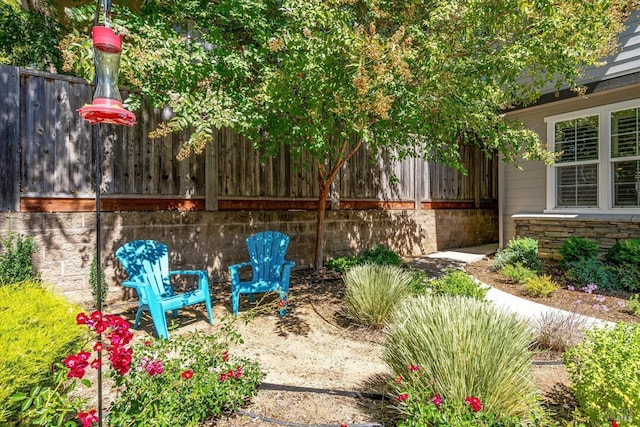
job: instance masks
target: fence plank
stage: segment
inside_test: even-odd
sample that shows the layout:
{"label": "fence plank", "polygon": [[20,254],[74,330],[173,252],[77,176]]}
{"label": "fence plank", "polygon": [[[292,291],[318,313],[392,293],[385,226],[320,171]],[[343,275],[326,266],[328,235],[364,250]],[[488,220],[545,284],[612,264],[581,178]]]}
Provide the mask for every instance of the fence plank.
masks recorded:
{"label": "fence plank", "polygon": [[0,211],[19,211],[19,200],[20,194],[19,181],[20,113],[20,88],[19,69],[16,67],[0,66],[0,98],[4,104],[0,111]]}

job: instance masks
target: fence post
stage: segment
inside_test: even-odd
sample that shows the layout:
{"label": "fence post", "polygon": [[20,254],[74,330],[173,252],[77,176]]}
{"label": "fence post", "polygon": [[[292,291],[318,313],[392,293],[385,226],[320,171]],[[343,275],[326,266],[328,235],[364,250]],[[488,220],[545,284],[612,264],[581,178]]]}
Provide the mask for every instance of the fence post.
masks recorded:
{"label": "fence post", "polygon": [[20,132],[20,99],[19,95],[20,83],[19,68],[11,66],[0,66],[0,102],[2,106],[0,112],[0,211],[20,211],[20,188],[19,183],[20,171],[19,154]]}

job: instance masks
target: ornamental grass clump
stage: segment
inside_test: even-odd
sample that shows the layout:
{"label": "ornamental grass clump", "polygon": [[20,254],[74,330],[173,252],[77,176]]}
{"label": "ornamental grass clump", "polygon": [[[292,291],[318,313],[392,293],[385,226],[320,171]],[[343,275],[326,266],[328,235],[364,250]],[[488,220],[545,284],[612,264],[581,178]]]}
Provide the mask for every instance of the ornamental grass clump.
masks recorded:
{"label": "ornamental grass clump", "polygon": [[537,322],[537,330],[536,343],[540,348],[562,353],[580,342],[584,339],[584,330],[586,326],[585,318],[575,313],[565,313],[553,310],[549,310],[541,314]]}
{"label": "ornamental grass clump", "polygon": [[591,425],[602,425],[614,419],[621,426],[640,426],[640,325],[619,323],[614,327],[596,328],[585,332],[585,340],[567,351],[563,359],[568,371],[571,382],[571,390],[579,404],[578,413],[587,417]]}
{"label": "ornamental grass clump", "polygon": [[537,391],[530,372],[531,354],[528,348],[533,339],[533,329],[529,323],[516,315],[496,309],[493,305],[470,298],[446,296],[421,296],[406,300],[392,315],[385,330],[386,339],[384,359],[396,375],[405,376],[407,366],[419,366],[420,375],[406,392],[410,398],[412,393],[429,391],[458,406],[469,396],[480,399],[485,412],[509,416],[529,415],[537,406]]}
{"label": "ornamental grass clump", "polygon": [[343,277],[346,288],[343,310],[343,314],[348,318],[360,324],[377,328],[381,328],[397,305],[410,295],[410,284],[413,279],[412,273],[397,266],[387,265],[364,264],[352,268],[345,273]]}

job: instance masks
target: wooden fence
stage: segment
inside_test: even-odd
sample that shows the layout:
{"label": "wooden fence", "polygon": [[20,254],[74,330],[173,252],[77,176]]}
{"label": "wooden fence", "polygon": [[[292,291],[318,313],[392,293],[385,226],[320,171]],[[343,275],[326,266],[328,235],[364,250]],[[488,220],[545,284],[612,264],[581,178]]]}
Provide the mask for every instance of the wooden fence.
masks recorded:
{"label": "wooden fence", "polygon": [[[93,88],[82,79],[0,65],[0,211],[81,211],[95,209],[95,144],[100,144],[102,210],[157,210],[316,209],[319,192],[316,168],[304,169],[302,160],[295,160],[284,146],[276,157],[265,159],[246,138],[227,129],[220,129],[204,154],[194,155],[180,162],[175,157],[188,135],[184,132],[157,139],[150,139],[147,134],[161,122],[161,112],[146,106],[136,113],[138,124],[133,127],[101,125],[99,135],[75,111],[92,100]],[[448,167],[415,159],[392,161],[384,156],[373,162],[364,148],[343,169],[335,182],[329,203],[336,209],[469,207],[495,206],[497,198],[497,157],[486,158],[477,147],[463,146],[460,153],[470,173],[466,177]]]}

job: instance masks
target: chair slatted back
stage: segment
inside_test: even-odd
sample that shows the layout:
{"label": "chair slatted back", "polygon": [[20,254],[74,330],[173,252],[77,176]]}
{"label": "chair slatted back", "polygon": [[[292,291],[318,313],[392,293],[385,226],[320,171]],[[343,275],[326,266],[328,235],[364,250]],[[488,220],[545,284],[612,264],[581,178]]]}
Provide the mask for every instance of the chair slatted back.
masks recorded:
{"label": "chair slatted back", "polygon": [[275,231],[258,232],[254,235],[247,237],[246,243],[249,253],[254,276],[254,280],[277,281],[281,281],[281,267],[284,262],[286,253],[290,238],[285,234]]}
{"label": "chair slatted back", "polygon": [[144,282],[150,284],[157,295],[162,297],[169,296],[174,294],[170,284],[168,248],[166,244],[152,240],[137,240],[126,243],[116,251],[116,256],[129,276],[129,280]]}

